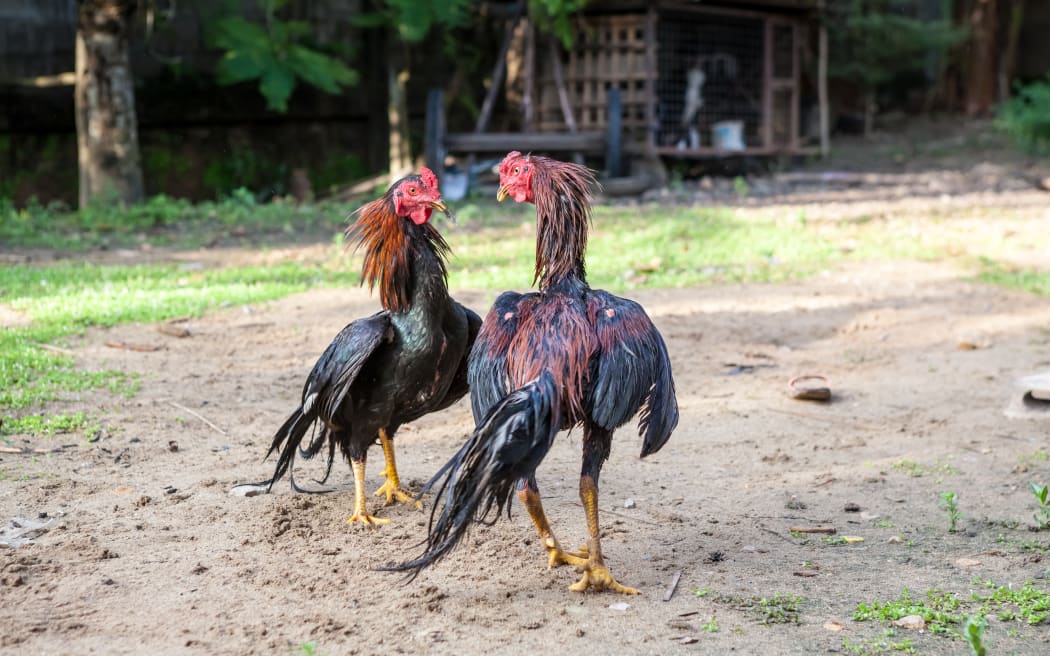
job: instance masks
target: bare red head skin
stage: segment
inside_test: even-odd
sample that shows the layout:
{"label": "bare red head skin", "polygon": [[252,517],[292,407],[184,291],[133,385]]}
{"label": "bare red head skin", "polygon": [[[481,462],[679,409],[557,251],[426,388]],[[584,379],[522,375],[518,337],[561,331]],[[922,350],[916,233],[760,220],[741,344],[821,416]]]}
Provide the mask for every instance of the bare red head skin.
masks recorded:
{"label": "bare red head skin", "polygon": [[398,216],[410,219],[415,225],[420,225],[428,221],[434,209],[447,213],[445,205],[441,198],[437,177],[430,169],[423,167],[420,174],[408,176],[397,182],[389,192],[395,212]]}
{"label": "bare red head skin", "polygon": [[509,195],[518,203],[527,202],[535,202],[532,184],[535,171],[535,167],[529,156],[524,156],[518,151],[512,151],[506,155],[499,166],[500,180],[500,186],[496,200],[501,201]]}

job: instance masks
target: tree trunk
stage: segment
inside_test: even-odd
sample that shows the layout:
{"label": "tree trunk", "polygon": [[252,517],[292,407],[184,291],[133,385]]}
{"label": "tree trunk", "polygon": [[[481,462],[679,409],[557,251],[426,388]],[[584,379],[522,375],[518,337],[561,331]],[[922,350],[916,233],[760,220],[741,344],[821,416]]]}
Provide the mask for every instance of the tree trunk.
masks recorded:
{"label": "tree trunk", "polygon": [[409,144],[409,121],[406,94],[406,89],[409,76],[407,65],[401,65],[402,58],[391,53],[387,60],[388,90],[389,155],[389,175],[392,182],[412,172],[412,165]]}
{"label": "tree trunk", "polygon": [[1005,45],[999,73],[999,100],[1003,101],[1011,98],[1012,84],[1016,71],[1017,58],[1021,32],[1024,20],[1025,0],[1012,0],[1009,9],[1009,21]]}
{"label": "tree trunk", "polygon": [[127,205],[142,201],[144,190],[138,142],[133,80],[129,64],[128,45],[131,18],[137,7],[137,0],[79,0],[79,11],[76,52],[75,114],[78,139],[79,181],[79,203],[83,209],[92,199],[108,197]]}
{"label": "tree trunk", "polygon": [[966,95],[966,110],[969,115],[984,115],[990,112],[996,96],[996,83],[998,71],[996,45],[997,19],[997,0],[974,0],[969,17],[971,32],[971,53]]}

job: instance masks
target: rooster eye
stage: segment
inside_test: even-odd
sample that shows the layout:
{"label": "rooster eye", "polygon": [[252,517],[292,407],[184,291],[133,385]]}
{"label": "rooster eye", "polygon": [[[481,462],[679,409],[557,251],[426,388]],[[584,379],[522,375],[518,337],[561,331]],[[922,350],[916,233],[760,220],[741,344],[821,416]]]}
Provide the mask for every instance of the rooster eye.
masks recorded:
{"label": "rooster eye", "polygon": [[415,187],[409,187],[407,192],[411,195],[415,195],[418,193],[418,189]]}
{"label": "rooster eye", "polygon": [[520,167],[516,166],[515,168],[514,166],[513,173],[516,175],[520,173]]}

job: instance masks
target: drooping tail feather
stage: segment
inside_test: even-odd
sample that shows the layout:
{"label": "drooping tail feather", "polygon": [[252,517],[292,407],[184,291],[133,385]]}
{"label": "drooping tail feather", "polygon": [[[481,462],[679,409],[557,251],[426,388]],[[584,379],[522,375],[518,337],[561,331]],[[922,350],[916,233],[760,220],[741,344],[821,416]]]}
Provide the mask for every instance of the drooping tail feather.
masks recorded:
{"label": "drooping tail feather", "polygon": [[425,487],[432,488],[440,480],[432,509],[425,550],[418,558],[385,569],[389,571],[409,571],[413,579],[423,569],[445,556],[458,544],[472,523],[485,520],[494,508],[498,517],[505,508],[518,480],[532,473],[546,455],[560,426],[560,402],[558,390],[551,375],[545,371],[541,376],[508,395],[491,409],[466,443]]}
{"label": "drooping tail feather", "polygon": [[[309,492],[298,487],[294,479],[292,468],[297,451],[305,459],[311,458],[318,452],[328,436],[328,428],[322,425],[320,432],[305,449],[301,448],[303,438],[315,423],[318,417],[316,407],[305,408],[301,406],[295,410],[278,430],[265,457],[278,452],[278,457],[274,473],[268,484],[267,491],[271,491],[274,484],[288,472],[292,487],[297,492]],[[331,470],[334,453],[334,441],[330,440],[329,459],[324,478],[321,483],[327,480]]]}
{"label": "drooping tail feather", "polygon": [[678,423],[679,413],[668,354],[663,340],[657,334],[661,365],[642,411],[639,421],[639,431],[643,436],[643,443],[640,457],[644,457],[658,451],[667,441]]}

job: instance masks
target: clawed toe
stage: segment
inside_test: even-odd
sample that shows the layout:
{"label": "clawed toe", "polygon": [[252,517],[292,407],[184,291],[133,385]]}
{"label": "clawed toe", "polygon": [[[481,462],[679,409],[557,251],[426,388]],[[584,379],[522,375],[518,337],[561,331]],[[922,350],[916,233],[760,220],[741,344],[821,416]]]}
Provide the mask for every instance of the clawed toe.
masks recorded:
{"label": "clawed toe", "polygon": [[387,518],[376,517],[365,512],[357,512],[346,521],[347,524],[360,523],[370,526],[371,528],[375,528],[379,525],[389,524],[391,520]]}
{"label": "clawed toe", "polygon": [[584,566],[581,579],[568,587],[570,591],[585,592],[592,588],[596,591],[608,590],[622,594],[633,595],[640,594],[637,589],[620,584],[613,578],[605,566],[592,564]]}

